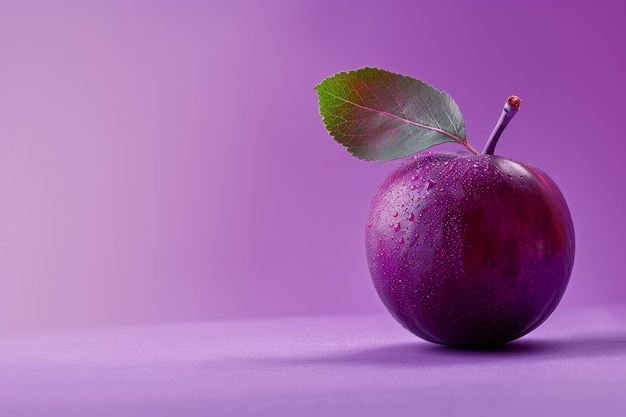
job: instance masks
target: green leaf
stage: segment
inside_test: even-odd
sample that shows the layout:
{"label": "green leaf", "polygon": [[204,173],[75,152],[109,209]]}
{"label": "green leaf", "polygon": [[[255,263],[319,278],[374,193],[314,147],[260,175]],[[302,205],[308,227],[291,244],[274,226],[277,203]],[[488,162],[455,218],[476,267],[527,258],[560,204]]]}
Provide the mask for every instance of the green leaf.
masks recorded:
{"label": "green leaf", "polygon": [[320,113],[326,128],[337,142],[343,145],[356,157],[366,160],[386,161],[404,157],[443,142],[457,142],[476,153],[467,142],[463,117],[457,105],[450,96],[417,79],[375,68],[365,68],[354,71],[339,73],[324,80],[315,87],[319,98]]}

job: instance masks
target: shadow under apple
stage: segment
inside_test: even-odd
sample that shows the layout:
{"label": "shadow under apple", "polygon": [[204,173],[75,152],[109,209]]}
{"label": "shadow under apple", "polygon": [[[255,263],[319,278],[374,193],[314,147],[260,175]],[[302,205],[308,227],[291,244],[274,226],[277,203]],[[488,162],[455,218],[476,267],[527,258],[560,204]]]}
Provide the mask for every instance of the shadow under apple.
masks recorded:
{"label": "shadow under apple", "polygon": [[335,366],[356,367],[360,366],[391,367],[418,367],[460,365],[473,365],[500,362],[506,363],[551,360],[595,359],[626,355],[626,333],[603,337],[582,336],[563,339],[523,339],[494,348],[468,350],[421,342],[384,345],[340,352],[330,351],[326,354],[297,356],[247,359],[260,365],[287,366]]}

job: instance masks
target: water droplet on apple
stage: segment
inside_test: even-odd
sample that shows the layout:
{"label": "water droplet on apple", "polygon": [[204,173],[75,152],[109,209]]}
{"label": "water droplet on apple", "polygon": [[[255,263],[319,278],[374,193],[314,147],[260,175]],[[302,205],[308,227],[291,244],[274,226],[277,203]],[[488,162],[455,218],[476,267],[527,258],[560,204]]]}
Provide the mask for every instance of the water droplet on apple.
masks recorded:
{"label": "water droplet on apple", "polygon": [[400,245],[404,245],[405,243],[405,239],[403,238],[401,238],[400,243]]}
{"label": "water droplet on apple", "polygon": [[394,231],[398,232],[400,230],[401,226],[402,225],[398,222],[394,228]]}
{"label": "water droplet on apple", "polygon": [[416,188],[416,186],[415,185],[411,185],[410,188],[411,190],[415,190]]}
{"label": "water droplet on apple", "polygon": [[398,217],[399,212],[398,214],[397,210],[393,215],[394,218]]}
{"label": "water droplet on apple", "polygon": [[414,214],[412,213],[411,213],[408,219],[408,220],[412,222],[415,218]]}
{"label": "water droplet on apple", "polygon": [[434,187],[436,183],[432,180],[430,180],[428,181],[427,190],[429,190],[433,187]]}

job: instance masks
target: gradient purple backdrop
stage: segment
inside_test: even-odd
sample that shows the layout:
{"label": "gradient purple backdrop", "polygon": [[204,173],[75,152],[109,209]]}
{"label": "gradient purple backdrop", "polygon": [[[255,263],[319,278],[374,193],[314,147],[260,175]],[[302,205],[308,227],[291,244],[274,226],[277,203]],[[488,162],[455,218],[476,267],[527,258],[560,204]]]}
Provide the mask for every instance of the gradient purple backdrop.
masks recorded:
{"label": "gradient purple backdrop", "polygon": [[383,311],[370,282],[364,254],[364,218],[374,189],[396,163],[365,163],[352,157],[326,134],[319,116],[314,85],[335,72],[371,65],[417,77],[452,94],[465,116],[469,141],[480,150],[498,117],[506,96],[518,94],[524,106],[501,140],[498,153],[538,165],[558,183],[569,203],[577,231],[577,254],[572,281],[562,303],[574,305],[625,302],[624,223],[624,157],[623,108],[626,66],[626,5],[612,1],[583,2],[407,1],[363,2],[312,1],[230,2],[196,1],[0,1],[0,330],[46,329],[98,324]]}

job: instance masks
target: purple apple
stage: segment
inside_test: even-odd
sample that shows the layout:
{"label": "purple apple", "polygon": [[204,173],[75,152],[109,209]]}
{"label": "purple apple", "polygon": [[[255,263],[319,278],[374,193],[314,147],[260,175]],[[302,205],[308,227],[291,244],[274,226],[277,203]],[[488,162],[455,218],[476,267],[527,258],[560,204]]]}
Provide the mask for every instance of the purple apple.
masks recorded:
{"label": "purple apple", "polygon": [[455,346],[492,346],[512,341],[535,329],[551,314],[563,296],[572,271],[575,249],[573,224],[565,199],[553,181],[542,171],[532,165],[489,154],[467,155],[440,152],[410,156],[384,180],[373,198],[369,212],[366,231],[367,260],[376,291],[394,318],[415,335],[432,342]]}
{"label": "purple apple", "polygon": [[[573,222],[564,197],[555,184],[543,171],[529,164],[494,155],[496,145],[503,131],[520,108],[521,98],[512,95],[506,101],[499,119],[481,154],[468,143],[462,113],[450,95],[417,79],[367,66],[359,70],[335,74],[316,85],[323,122],[333,138],[359,159],[382,161],[406,158],[383,182],[374,196],[369,212],[366,232],[367,260],[376,291],[391,314],[408,330],[428,341],[452,346],[479,347],[499,345],[519,338],[539,326],[554,310],[565,292],[573,267],[575,247]],[[471,154],[444,153],[418,153],[443,142],[457,142]]]}

